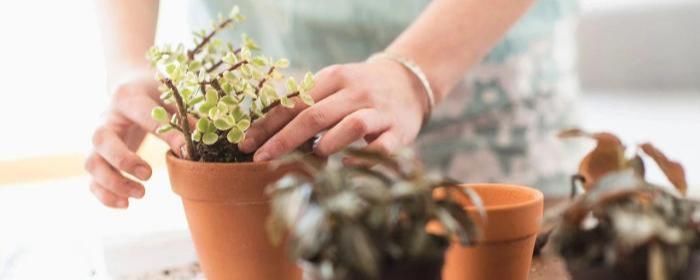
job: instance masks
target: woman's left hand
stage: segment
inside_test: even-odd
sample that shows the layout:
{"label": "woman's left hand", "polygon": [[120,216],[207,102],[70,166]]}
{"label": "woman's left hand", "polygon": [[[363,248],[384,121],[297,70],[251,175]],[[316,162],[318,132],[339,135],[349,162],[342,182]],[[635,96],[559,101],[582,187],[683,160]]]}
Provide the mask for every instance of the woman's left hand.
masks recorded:
{"label": "woman's left hand", "polygon": [[293,109],[277,106],[264,117],[255,122],[246,134],[246,138],[240,145],[240,149],[245,152],[257,151],[254,156],[254,161],[263,161],[273,159],[291,151],[321,131],[327,130],[315,147],[315,153],[322,156],[327,156],[339,151],[357,140],[364,138],[368,144],[367,149],[389,154],[410,143],[415,139],[421,127],[428,102],[419,80],[410,72],[397,62],[386,59],[376,59],[369,62],[352,64],[334,65],[324,68],[315,75],[316,85],[310,94],[317,103],[309,107],[303,107],[299,101]]}

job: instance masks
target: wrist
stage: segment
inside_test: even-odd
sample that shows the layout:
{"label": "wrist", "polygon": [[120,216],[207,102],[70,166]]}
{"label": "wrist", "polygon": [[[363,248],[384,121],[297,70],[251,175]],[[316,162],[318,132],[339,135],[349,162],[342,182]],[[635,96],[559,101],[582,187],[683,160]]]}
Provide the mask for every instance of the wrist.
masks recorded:
{"label": "wrist", "polygon": [[431,84],[426,75],[423,71],[420,66],[410,59],[390,52],[382,52],[372,55],[367,61],[386,61],[401,69],[400,71],[406,76],[411,88],[414,90],[410,91],[416,96],[422,109],[423,125],[425,125],[429,119],[435,106],[436,101]]}

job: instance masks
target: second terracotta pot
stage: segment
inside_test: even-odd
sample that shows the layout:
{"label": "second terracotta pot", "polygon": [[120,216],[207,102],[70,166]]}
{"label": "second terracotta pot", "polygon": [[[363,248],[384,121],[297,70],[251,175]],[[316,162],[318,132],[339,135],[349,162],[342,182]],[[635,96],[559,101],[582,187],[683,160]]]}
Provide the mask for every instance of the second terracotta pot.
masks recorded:
{"label": "second terracotta pot", "polygon": [[200,163],[176,158],[172,153],[168,153],[166,161],[173,191],[181,196],[192,237],[203,272],[208,280],[261,280],[278,279],[282,280],[301,279],[301,274],[297,267],[288,259],[284,246],[273,246],[268,240],[265,228],[265,222],[269,214],[269,200],[265,193],[265,187],[296,167],[290,165],[272,170],[268,163]]}
{"label": "second terracotta pot", "polygon": [[495,279],[524,280],[528,278],[536,236],[539,231],[543,212],[543,194],[535,189],[522,186],[502,184],[468,184],[461,187],[471,188],[479,194],[486,208],[487,218],[483,220],[467,199],[464,200],[466,210],[481,229],[482,234],[475,247],[463,247],[454,243],[447,251],[443,274],[444,280],[486,280]]}

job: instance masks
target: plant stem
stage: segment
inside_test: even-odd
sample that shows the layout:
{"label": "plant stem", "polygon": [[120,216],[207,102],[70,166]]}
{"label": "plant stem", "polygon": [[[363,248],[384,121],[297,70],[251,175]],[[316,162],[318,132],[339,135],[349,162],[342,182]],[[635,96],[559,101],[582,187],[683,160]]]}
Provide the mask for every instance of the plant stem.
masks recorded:
{"label": "plant stem", "polygon": [[218,93],[220,98],[226,96],[226,94],[220,85],[217,79],[213,79],[210,84]]}
{"label": "plant stem", "polygon": [[183,132],[182,128],[175,124],[176,123],[170,122],[169,124],[175,129],[181,132],[181,133]]}
{"label": "plant stem", "polygon": [[229,24],[233,22],[233,20],[231,19],[226,19],[226,20],[222,22],[213,30],[206,36],[203,39],[194,49],[187,52],[188,58],[189,60],[193,60],[195,55],[207,44],[209,43],[209,42],[218,31],[224,28]]}
{"label": "plant stem", "polygon": [[192,139],[187,112],[185,105],[181,96],[177,88],[170,79],[165,79],[161,82],[163,82],[173,91],[173,95],[176,101],[178,112],[177,112],[182,126],[181,129],[183,134],[185,138],[187,151],[188,153],[189,159],[195,160],[198,158],[195,152],[194,145]]}
{"label": "plant stem", "polygon": [[260,80],[256,89],[256,95],[258,94],[264,84],[267,80],[267,76],[271,75],[275,69],[275,68],[273,65],[268,71],[266,77],[265,77]]}
{"label": "plant stem", "polygon": [[[280,100],[276,100],[263,109],[262,112],[264,114],[268,113],[271,110],[275,107],[281,104]],[[297,91],[286,96],[286,98],[292,98],[298,96],[300,93]],[[258,118],[260,118],[256,116],[251,116],[251,120],[253,121],[257,119]]]}
{"label": "plant stem", "polygon": [[[206,70],[207,73],[210,73],[217,69],[219,66],[223,64],[223,60],[219,60]],[[234,54],[238,54],[241,50],[241,48],[237,48],[239,49],[234,50]]]}
{"label": "plant stem", "polygon": [[232,71],[242,66],[243,65],[248,63],[248,61],[247,60],[243,60],[231,66],[227,69],[226,70],[221,72],[217,75],[219,77],[217,78],[222,78],[224,74],[224,73]]}
{"label": "plant stem", "polygon": [[206,69],[206,72],[209,73],[213,72],[215,70],[221,65],[224,63],[222,62],[224,61],[220,60],[214,64],[210,67]]}

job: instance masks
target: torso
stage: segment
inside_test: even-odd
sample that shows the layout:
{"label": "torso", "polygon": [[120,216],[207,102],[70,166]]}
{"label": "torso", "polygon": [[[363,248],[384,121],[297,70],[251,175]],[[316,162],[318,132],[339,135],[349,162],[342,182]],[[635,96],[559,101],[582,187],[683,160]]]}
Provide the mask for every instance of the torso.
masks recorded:
{"label": "torso", "polygon": [[[576,125],[575,102],[578,91],[575,70],[574,40],[573,33],[576,17],[576,2],[572,0],[539,0],[480,64],[474,67],[441,105],[436,109],[432,119],[419,136],[417,147],[427,164],[444,170],[457,179],[474,182],[504,181],[533,185],[551,194],[564,193],[569,170],[574,170],[571,150],[577,149],[554,138],[554,133],[563,128]],[[238,28],[260,42],[267,55],[288,57],[297,68],[316,70],[331,64],[361,61],[373,53],[383,49],[418,16],[429,2],[425,0],[356,0],[352,1],[330,0],[235,0],[249,20]],[[206,24],[211,15],[229,10],[235,1],[217,0],[192,0],[194,5],[201,11],[197,25]]]}

